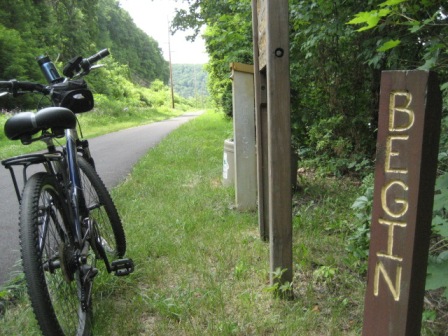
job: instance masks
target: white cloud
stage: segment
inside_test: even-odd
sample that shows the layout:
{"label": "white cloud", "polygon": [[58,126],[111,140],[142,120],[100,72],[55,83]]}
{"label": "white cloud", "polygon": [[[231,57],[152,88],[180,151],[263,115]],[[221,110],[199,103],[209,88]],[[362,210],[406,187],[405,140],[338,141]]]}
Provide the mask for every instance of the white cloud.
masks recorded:
{"label": "white cloud", "polygon": [[206,53],[203,39],[198,36],[194,42],[188,42],[185,38],[189,33],[177,32],[173,35],[168,36],[169,26],[169,21],[174,17],[175,9],[183,6],[181,1],[176,2],[172,0],[120,0],[120,6],[130,14],[137,26],[158,42],[160,47],[163,51],[164,57],[167,61],[169,58],[169,46],[168,41],[170,41],[171,49],[171,59],[173,64],[203,64],[208,62],[208,56]]}

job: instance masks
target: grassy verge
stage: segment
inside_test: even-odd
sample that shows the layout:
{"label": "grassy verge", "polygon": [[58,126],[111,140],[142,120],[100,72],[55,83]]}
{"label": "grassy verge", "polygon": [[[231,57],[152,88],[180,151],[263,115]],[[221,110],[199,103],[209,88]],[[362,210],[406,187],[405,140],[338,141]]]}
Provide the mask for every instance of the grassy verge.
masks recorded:
{"label": "grassy verge", "polygon": [[[125,182],[112,192],[123,219],[128,241],[128,256],[133,258],[136,264],[135,274],[125,278],[117,278],[101,273],[95,281],[95,335],[355,335],[359,335],[361,330],[365,282],[354,260],[346,251],[347,240],[353,219],[350,207],[359,192],[359,186],[350,180],[322,178],[309,173],[301,174],[299,190],[295,193],[293,218],[294,232],[294,300],[275,299],[269,286],[269,246],[259,239],[256,213],[241,213],[234,210],[234,193],[232,188],[224,188],[221,182],[223,141],[231,132],[231,123],[216,113],[207,113],[176,130],[138,163],[133,172]],[[4,317],[0,318],[0,334],[11,335],[21,334],[32,335],[38,334],[22,285],[10,293]]]}
{"label": "grassy verge", "polygon": [[[140,108],[130,107],[132,108],[121,109],[112,113],[105,113],[100,109],[96,109],[91,112],[78,115],[78,120],[83,134],[85,138],[90,138],[127,128],[167,119],[184,113],[185,109],[172,109],[167,107],[151,108]],[[9,116],[0,114],[0,160],[10,157],[45,149],[45,145],[39,141],[27,146],[22,145],[20,141],[10,141],[4,136],[3,129],[4,124]]]}
{"label": "grassy verge", "polygon": [[[103,335],[355,335],[360,333],[363,295],[363,280],[345,265],[344,227],[351,216],[347,215],[356,187],[349,181],[316,179],[312,176],[304,176],[301,181],[301,189],[295,199],[294,230],[294,253],[295,271],[294,288],[295,300],[287,301],[274,298],[269,287],[269,246],[259,239],[256,213],[239,213],[233,209],[234,197],[232,188],[223,188],[221,182],[223,141],[231,131],[231,123],[216,113],[208,113],[182,127],[167,138],[138,164],[127,181],[112,192],[123,218],[128,240],[128,256],[133,258],[136,264],[136,272],[128,278],[118,278],[102,275],[97,277],[95,301],[95,334]],[[8,304],[0,327],[5,334],[35,334],[35,323],[25,295],[19,291],[12,304]]]}

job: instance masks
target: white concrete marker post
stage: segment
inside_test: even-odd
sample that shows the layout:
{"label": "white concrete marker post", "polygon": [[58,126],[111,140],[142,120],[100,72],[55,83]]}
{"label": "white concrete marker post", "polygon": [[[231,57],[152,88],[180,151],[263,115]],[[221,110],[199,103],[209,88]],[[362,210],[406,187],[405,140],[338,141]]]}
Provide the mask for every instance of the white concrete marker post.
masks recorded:
{"label": "white concrete marker post", "polygon": [[255,109],[253,65],[237,63],[231,63],[230,66],[232,71],[233,89],[233,115],[234,135],[235,157],[235,183],[236,205],[237,209],[242,211],[255,210],[257,205],[257,173],[256,162]]}

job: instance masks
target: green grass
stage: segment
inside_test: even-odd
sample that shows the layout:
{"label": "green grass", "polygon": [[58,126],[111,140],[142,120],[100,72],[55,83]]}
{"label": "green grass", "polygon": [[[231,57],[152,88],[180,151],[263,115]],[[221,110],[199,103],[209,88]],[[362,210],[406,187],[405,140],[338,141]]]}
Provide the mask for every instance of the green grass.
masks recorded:
{"label": "green grass", "polygon": [[[240,213],[234,209],[234,188],[224,188],[221,181],[223,141],[231,131],[232,123],[218,114],[209,112],[181,127],[170,135],[140,161],[126,181],[112,192],[123,219],[128,241],[128,256],[134,259],[136,266],[135,274],[125,278],[118,278],[104,274],[96,277],[94,302],[96,335],[350,335],[359,335],[362,321],[364,279],[347,265],[344,236],[351,216],[348,210],[358,188],[348,180],[321,179],[311,175],[302,177],[300,190],[294,198],[294,301],[275,298],[269,290],[269,246],[259,239],[257,214],[252,212]],[[11,298],[0,324],[0,334],[36,334],[34,318],[23,293]]]}
{"label": "green grass", "polygon": [[[269,282],[269,245],[259,239],[257,214],[252,212],[239,212],[234,209],[234,189],[221,186],[223,141],[231,132],[231,122],[217,113],[208,112],[172,133],[138,163],[126,181],[111,192],[122,216],[128,243],[128,256],[134,259],[136,270],[131,276],[119,278],[104,274],[104,268],[96,279],[94,299],[95,335],[351,335],[361,334],[365,283],[365,278],[360,272],[359,262],[347,253],[346,246],[354,218],[350,206],[359,194],[359,185],[350,179],[323,178],[308,171],[300,175],[298,190],[294,194],[293,220],[294,300],[284,300],[273,296]],[[4,316],[0,318],[0,335],[39,335],[22,281],[0,290],[0,299],[3,303]],[[422,335],[435,335],[425,328]]]}

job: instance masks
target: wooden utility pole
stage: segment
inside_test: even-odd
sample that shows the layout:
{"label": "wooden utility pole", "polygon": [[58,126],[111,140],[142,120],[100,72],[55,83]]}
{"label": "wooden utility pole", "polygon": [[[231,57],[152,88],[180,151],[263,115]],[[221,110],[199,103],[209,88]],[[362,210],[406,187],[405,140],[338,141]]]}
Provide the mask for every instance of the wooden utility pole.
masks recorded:
{"label": "wooden utility pole", "polygon": [[171,97],[171,106],[174,110],[175,107],[174,96],[174,88],[173,79],[172,66],[171,55],[170,36],[170,24],[168,20],[168,39],[169,57],[169,63],[170,79]]}
{"label": "wooden utility pole", "polygon": [[[256,111],[259,197],[260,233],[264,239],[269,239],[270,247],[270,255],[271,285],[275,282],[291,282],[293,274],[292,265],[292,201],[291,178],[291,141],[290,108],[289,51],[289,27],[288,0],[252,0],[254,43]],[[281,278],[274,278],[273,274],[278,268],[283,271]]]}

